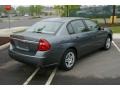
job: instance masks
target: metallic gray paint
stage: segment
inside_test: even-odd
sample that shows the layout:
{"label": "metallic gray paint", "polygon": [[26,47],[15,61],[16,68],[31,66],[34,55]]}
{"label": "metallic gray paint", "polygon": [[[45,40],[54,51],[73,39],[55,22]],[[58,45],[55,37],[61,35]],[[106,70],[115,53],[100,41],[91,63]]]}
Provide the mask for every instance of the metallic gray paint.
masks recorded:
{"label": "metallic gray paint", "polygon": [[[76,18],[72,17],[74,18],[53,18],[43,20],[45,21],[55,21],[64,22],[64,23],[61,28],[60,28],[56,34],[43,34],[39,33],[25,32],[18,33],[11,35],[11,39],[15,42],[13,44],[12,41],[10,47],[9,51],[9,55],[14,59],[21,62],[33,64],[42,66],[46,66],[55,64],[59,64],[64,53],[67,49],[72,48],[76,49],[77,53],[77,57],[79,58],[80,56],[90,52],[99,48],[103,47],[106,39],[109,33],[112,37],[112,33],[110,29],[108,28],[103,29],[105,30],[98,30],[94,31],[86,32],[75,34],[69,34],[66,27],[69,22],[73,20],[79,20],[77,19],[83,20],[86,18]],[[47,40],[50,43],[52,47],[47,51],[37,51],[38,44],[40,39],[42,39],[42,38]],[[21,43],[27,43],[29,50],[28,52],[25,48],[25,50],[19,50],[17,47],[17,43],[15,46],[14,44],[20,41],[21,41]]]}

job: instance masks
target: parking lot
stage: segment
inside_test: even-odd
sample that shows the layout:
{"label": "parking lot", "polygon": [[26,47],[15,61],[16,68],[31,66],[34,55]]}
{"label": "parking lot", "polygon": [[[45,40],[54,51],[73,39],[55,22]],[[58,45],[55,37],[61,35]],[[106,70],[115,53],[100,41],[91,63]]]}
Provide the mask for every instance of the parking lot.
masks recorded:
{"label": "parking lot", "polygon": [[0,84],[3,85],[20,85],[24,84],[33,85],[42,85],[46,84],[59,85],[73,84],[84,85],[89,84],[87,85],[94,84],[120,84],[120,50],[119,52],[120,44],[120,39],[114,39],[114,41],[110,50],[107,51],[101,50],[96,51],[90,54],[83,57],[79,60],[76,63],[75,67],[71,70],[66,72],[58,69],[55,67],[51,67],[43,69],[39,68],[36,68],[32,66],[26,65],[22,63],[12,60],[8,55],[8,48],[10,47],[3,48],[5,49],[0,50]]}

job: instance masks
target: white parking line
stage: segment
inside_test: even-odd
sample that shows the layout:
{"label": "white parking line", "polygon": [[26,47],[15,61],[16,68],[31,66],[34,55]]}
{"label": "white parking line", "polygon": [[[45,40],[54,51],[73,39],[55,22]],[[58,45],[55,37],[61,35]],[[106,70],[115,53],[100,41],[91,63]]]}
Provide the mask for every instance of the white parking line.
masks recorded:
{"label": "white parking line", "polygon": [[112,41],[113,45],[115,46],[118,51],[119,53],[120,51],[120,49],[114,41]]}
{"label": "white parking line", "polygon": [[46,85],[50,85],[56,73],[57,69],[56,67],[52,72],[47,81],[45,84]]}
{"label": "white parking line", "polygon": [[0,50],[1,50],[8,47],[10,44],[11,43],[7,43],[5,44],[0,46]]}
{"label": "white parking line", "polygon": [[39,70],[40,68],[39,66],[31,75],[23,84],[24,85],[28,85],[28,84],[36,74]]}

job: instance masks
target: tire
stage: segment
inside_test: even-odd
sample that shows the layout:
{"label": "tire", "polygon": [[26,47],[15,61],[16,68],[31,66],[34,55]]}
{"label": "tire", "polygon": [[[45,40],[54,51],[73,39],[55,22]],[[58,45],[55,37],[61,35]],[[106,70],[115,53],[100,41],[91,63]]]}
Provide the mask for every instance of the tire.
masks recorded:
{"label": "tire", "polygon": [[106,50],[109,50],[111,47],[111,38],[108,36],[106,39],[104,46],[105,51]]}
{"label": "tire", "polygon": [[66,51],[65,52],[61,60],[60,67],[60,69],[67,71],[72,69],[74,67],[76,59],[76,53],[74,49],[69,49]]}

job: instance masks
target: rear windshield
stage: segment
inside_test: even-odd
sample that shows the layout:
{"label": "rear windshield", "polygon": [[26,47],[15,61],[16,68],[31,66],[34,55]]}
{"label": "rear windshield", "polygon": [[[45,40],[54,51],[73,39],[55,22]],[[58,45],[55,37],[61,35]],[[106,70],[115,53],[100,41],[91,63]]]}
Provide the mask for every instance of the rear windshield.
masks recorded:
{"label": "rear windshield", "polygon": [[38,33],[42,33],[55,34],[60,27],[61,27],[63,23],[61,22],[47,21],[40,21],[42,22],[38,22],[30,27],[27,31]]}

